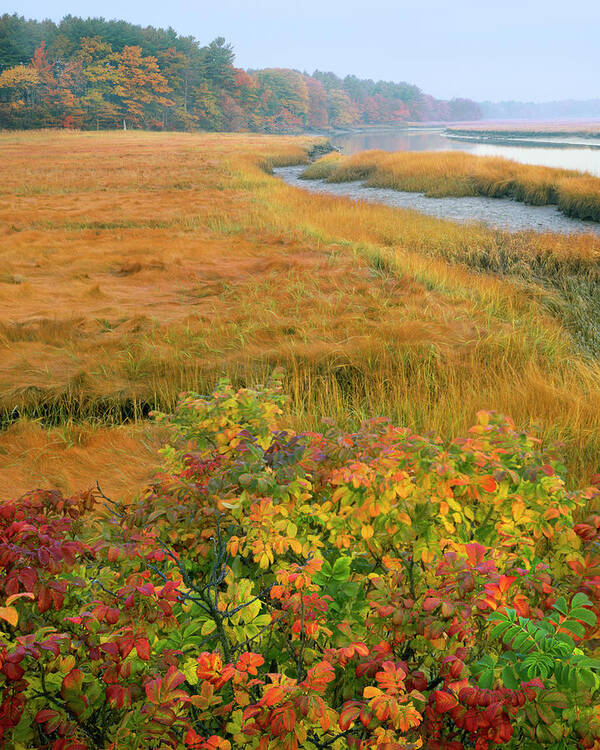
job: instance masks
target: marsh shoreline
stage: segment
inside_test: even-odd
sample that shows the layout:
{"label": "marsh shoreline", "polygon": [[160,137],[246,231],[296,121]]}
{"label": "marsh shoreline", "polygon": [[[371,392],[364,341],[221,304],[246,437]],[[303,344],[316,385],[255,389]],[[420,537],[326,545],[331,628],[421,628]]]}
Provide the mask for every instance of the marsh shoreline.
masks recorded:
{"label": "marsh shoreline", "polygon": [[345,197],[358,202],[379,203],[397,208],[413,210],[439,218],[464,223],[483,223],[493,228],[513,232],[523,231],[554,232],[565,234],[595,234],[600,236],[600,223],[570,218],[561,213],[555,205],[534,206],[506,198],[495,198],[480,196],[468,196],[428,197],[422,192],[413,192],[384,188],[365,186],[362,181],[330,182],[323,180],[302,179],[303,166],[275,168],[273,174],[291,185],[310,192]]}

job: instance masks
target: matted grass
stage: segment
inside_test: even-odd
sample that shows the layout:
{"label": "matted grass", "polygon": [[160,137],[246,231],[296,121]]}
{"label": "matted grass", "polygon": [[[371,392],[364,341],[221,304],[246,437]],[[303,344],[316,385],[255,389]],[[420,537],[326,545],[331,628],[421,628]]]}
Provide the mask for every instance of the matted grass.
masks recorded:
{"label": "matted grass", "polygon": [[69,494],[87,488],[98,480],[104,493],[110,497],[132,500],[151,480],[157,464],[157,452],[165,440],[162,430],[144,423],[115,427],[69,424],[47,429],[38,423],[23,420],[0,432],[0,501],[8,501],[30,490],[39,488],[56,489]]}
{"label": "matted grass", "polygon": [[[18,417],[41,420],[46,431],[76,422],[92,432],[133,419],[119,431],[119,440],[140,440],[137,421],[153,409],[171,410],[181,389],[208,390],[222,373],[241,383],[264,380],[274,366],[284,366],[294,424],[311,429],[326,415],[352,426],[365,416],[385,414],[420,431],[432,430],[448,437],[467,428],[479,408],[504,411],[525,427],[537,423],[545,440],[563,440],[574,479],[596,471],[600,452],[600,368],[591,356],[595,332],[582,324],[579,307],[573,314],[564,294],[531,271],[543,261],[559,278],[593,276],[600,250],[598,239],[528,234],[509,235],[480,227],[463,227],[412,212],[305,193],[268,175],[269,166],[306,162],[313,139],[269,136],[128,133],[92,134],[45,133],[1,135],[0,143],[7,176],[1,187],[0,222],[2,273],[0,280],[0,412],[7,426]],[[0,473],[10,452],[12,472],[53,481],[49,468],[31,474],[32,451],[19,458],[9,447],[20,440],[19,424],[3,434]],[[122,481],[122,465],[109,450],[102,461],[93,457],[83,474],[128,492]],[[83,450],[100,455],[112,432]],[[74,488],[85,476],[67,472],[61,482]],[[129,487],[140,486],[137,473]]]}

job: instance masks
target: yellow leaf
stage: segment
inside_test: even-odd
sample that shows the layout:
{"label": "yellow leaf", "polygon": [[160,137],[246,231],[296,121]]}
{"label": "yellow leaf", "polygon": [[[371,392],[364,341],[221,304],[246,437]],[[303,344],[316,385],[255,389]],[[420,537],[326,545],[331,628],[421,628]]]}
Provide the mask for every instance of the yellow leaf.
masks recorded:
{"label": "yellow leaf", "polygon": [[363,539],[368,540],[372,538],[374,534],[374,528],[370,525],[364,525],[361,529],[361,534],[363,538]]}
{"label": "yellow leaf", "polygon": [[74,667],[76,661],[74,655],[70,655],[60,660],[60,664],[59,668],[60,672],[64,674],[68,674]]}
{"label": "yellow leaf", "polygon": [[0,607],[0,619],[4,620],[8,622],[14,627],[18,624],[18,613],[16,609],[12,607]]}
{"label": "yellow leaf", "polygon": [[524,502],[520,500],[515,500],[512,505],[512,513],[514,521],[517,522],[521,519],[524,514],[526,507]]}
{"label": "yellow leaf", "polygon": [[196,671],[197,663],[195,659],[189,659],[182,665],[184,666],[180,669],[185,676],[187,681],[190,685],[194,685],[198,683],[198,679]]}
{"label": "yellow leaf", "polygon": [[366,686],[363,690],[363,697],[368,698],[375,697],[381,694],[381,690],[374,686]]}

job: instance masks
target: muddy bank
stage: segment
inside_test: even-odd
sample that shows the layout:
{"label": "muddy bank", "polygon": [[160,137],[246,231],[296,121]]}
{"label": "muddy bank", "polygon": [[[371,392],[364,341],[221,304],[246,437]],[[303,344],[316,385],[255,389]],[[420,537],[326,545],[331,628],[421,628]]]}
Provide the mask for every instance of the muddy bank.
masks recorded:
{"label": "muddy bank", "polygon": [[329,183],[322,180],[301,180],[300,175],[306,167],[300,166],[273,169],[274,174],[289,184],[312,192],[352,198],[352,200],[379,203],[395,207],[415,210],[436,217],[461,222],[481,222],[492,227],[509,231],[518,231],[529,230],[540,232],[556,232],[566,234],[592,233],[600,236],[600,225],[595,222],[569,218],[559,212],[555,205],[537,206],[520,203],[509,199],[480,197],[454,197],[430,198],[421,193],[407,192],[381,188],[364,187],[360,181],[339,183]]}

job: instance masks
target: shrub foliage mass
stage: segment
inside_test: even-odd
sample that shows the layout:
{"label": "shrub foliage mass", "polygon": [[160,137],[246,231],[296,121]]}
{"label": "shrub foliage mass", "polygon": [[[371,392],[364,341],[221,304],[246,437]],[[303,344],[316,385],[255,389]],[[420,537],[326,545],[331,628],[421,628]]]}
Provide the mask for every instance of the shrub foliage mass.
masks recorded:
{"label": "shrub foliage mass", "polygon": [[494,748],[595,747],[600,739],[598,708],[600,661],[594,658],[600,597],[597,490],[567,491],[560,457],[498,415],[482,412],[468,434],[447,444],[375,418],[349,434],[326,422],[321,432],[295,433],[284,425],[281,390],[276,379],[268,387],[237,390],[223,381],[211,395],[184,394],[173,416],[158,416],[172,434],[154,483],[127,507],[94,490],[69,498],[41,489],[0,506],[0,630],[0,741],[4,747],[79,750],[95,748],[298,749]]}

